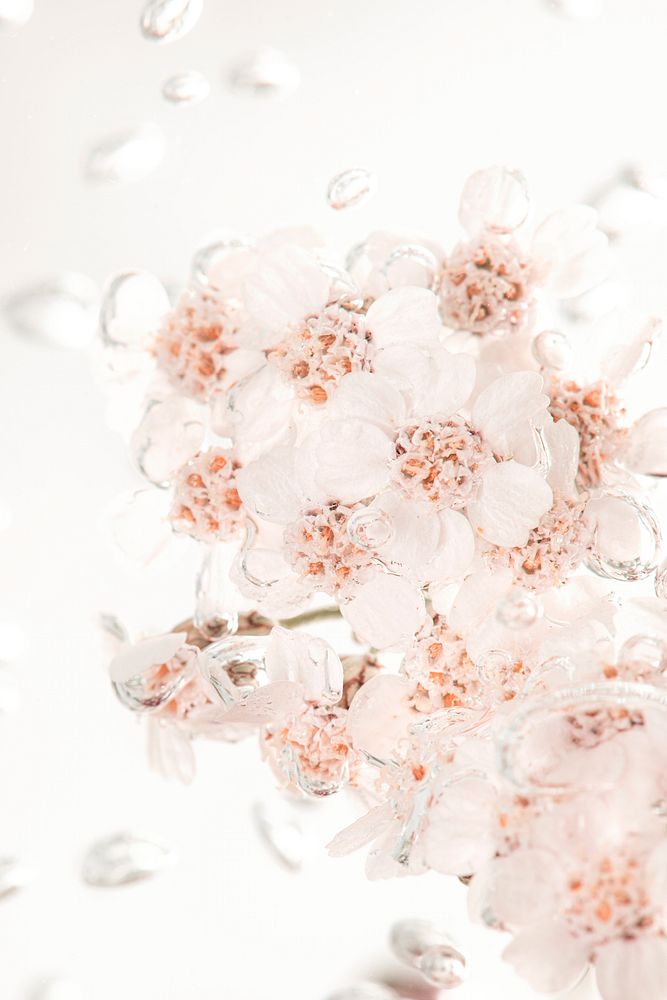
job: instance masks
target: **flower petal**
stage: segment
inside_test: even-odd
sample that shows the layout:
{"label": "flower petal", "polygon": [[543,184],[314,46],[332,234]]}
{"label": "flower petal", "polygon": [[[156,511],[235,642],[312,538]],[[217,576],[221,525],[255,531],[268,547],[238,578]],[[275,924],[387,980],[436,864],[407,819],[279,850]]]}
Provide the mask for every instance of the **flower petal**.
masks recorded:
{"label": "flower petal", "polygon": [[340,608],[343,616],[360,640],[379,649],[401,646],[412,638],[424,622],[426,615],[423,594],[417,586],[405,578],[379,572],[355,589],[352,598]]}
{"label": "flower petal", "polygon": [[366,372],[354,372],[343,378],[327,410],[332,419],[343,419],[356,418],[366,420],[388,430],[397,424],[403,423],[406,418],[405,402],[401,394],[388,378]]}
{"label": "flower petal", "polygon": [[144,639],[132,645],[125,645],[112,660],[109,666],[109,674],[112,681],[116,683],[123,683],[140,675],[154,666],[167,662],[186,644],[187,636],[184,632],[173,632]]}
{"label": "flower petal", "polygon": [[274,449],[238,471],[236,479],[238,492],[244,504],[262,518],[274,523],[287,524],[297,516],[302,504],[302,498],[296,486],[294,471],[295,455],[291,445],[284,445]]}
{"label": "flower petal", "polygon": [[503,957],[515,970],[535,991],[549,993],[566,990],[574,986],[582,976],[587,963],[587,951],[585,945],[571,935],[564,924],[552,920],[548,920],[520,932],[503,952]]}
{"label": "flower petal", "polygon": [[246,309],[255,330],[252,346],[263,348],[273,346],[289,327],[320,311],[326,303],[329,291],[329,280],[314,256],[299,246],[286,245],[266,255],[257,271],[244,282],[244,289]]}
{"label": "flower petal", "polygon": [[341,699],[343,688],[343,669],[340,659],[331,647],[322,639],[302,633],[298,633],[276,625],[272,631],[268,641],[265,660],[267,673],[271,681],[287,680],[298,683],[303,687],[304,697],[307,701],[321,702],[335,704]]}
{"label": "flower petal", "polygon": [[628,1000],[635,997],[639,1000],[663,1000],[667,994],[667,942],[664,938],[643,935],[631,940],[615,940],[601,947],[597,954],[595,966],[597,985],[603,1000]]}
{"label": "flower petal", "polygon": [[538,267],[546,277],[548,289],[558,297],[567,298],[579,295],[598,284],[608,275],[610,258],[607,236],[597,228],[597,214],[594,209],[584,205],[574,205],[551,214],[536,230],[532,242],[532,251]]}
{"label": "flower petal", "polygon": [[391,524],[392,533],[388,541],[378,547],[377,551],[384,562],[390,564],[397,570],[406,569],[415,573],[419,578],[423,578],[427,566],[431,561],[437,548],[440,535],[440,523],[437,514],[428,503],[416,503],[389,491],[380,496],[369,506],[368,510],[380,510],[386,514]]}
{"label": "flower petal", "polygon": [[410,691],[410,685],[405,678],[394,675],[383,674],[373,677],[362,686],[353,698],[347,717],[347,730],[355,748],[364,751],[381,760],[390,760],[398,742],[407,736],[408,727],[415,717],[414,711],[409,707],[407,699]]}
{"label": "flower petal", "polygon": [[322,428],[320,434],[320,452],[317,459],[316,481],[319,488],[332,500],[350,503],[370,497],[380,492],[388,483],[390,474],[389,463],[392,456],[392,442],[386,433],[374,424],[358,419],[328,421]]}
{"label": "flower petal", "polygon": [[400,342],[425,343],[437,340],[443,329],[438,307],[438,300],[435,294],[428,289],[411,286],[403,286],[391,290],[377,299],[369,309],[367,315],[367,329],[371,332],[373,343],[378,350]]}
{"label": "flower petal", "polygon": [[477,500],[468,506],[468,516],[479,534],[487,541],[505,547],[523,546],[527,541],[530,533],[553,503],[553,494],[551,488],[535,470],[511,460],[489,465],[483,474]]}
{"label": "flower petal", "polygon": [[548,397],[543,393],[543,377],[535,372],[511,372],[497,378],[478,395],[472,410],[472,420],[474,425],[484,436],[487,442],[496,453],[505,457],[511,457],[531,434],[530,423],[541,426],[547,415]]}
{"label": "flower petal", "polygon": [[330,856],[334,858],[342,857],[357,850],[379,837],[393,817],[393,811],[390,803],[384,802],[377,806],[338,833],[327,846],[327,850]]}
{"label": "flower petal", "polygon": [[418,345],[400,343],[381,350],[375,359],[375,372],[385,376],[404,391],[411,402],[411,415],[416,416],[427,416],[431,415],[448,416],[463,406],[469,398],[475,383],[475,363],[473,358],[463,353],[453,354],[440,344]]}
{"label": "flower petal", "polygon": [[460,511],[444,510],[439,513],[440,535],[435,554],[428,567],[427,572],[429,581],[439,584],[443,584],[461,578],[469,569],[475,556],[475,536],[469,521]]}

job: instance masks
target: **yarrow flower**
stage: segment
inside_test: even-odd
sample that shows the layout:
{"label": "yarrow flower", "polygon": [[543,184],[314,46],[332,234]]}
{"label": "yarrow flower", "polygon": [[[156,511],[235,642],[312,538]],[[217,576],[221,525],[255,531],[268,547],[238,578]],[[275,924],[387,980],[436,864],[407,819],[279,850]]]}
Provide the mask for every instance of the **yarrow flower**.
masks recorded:
{"label": "yarrow flower", "polygon": [[[143,338],[153,369],[141,423],[132,436],[132,456],[162,514],[169,545],[187,535],[202,547],[192,617],[172,631],[132,642],[116,622],[111,681],[120,702],[146,722],[151,765],[186,782],[194,776],[196,738],[230,742],[253,737],[279,785],[292,793],[325,798],[350,786],[360,791],[368,810],[329,845],[333,857],[368,846],[367,874],[378,879],[434,871],[466,882],[472,918],[511,935],[504,957],[539,991],[569,988],[592,963],[603,1000],[661,1000],[667,993],[666,829],[667,803],[667,607],[657,482],[667,474],[667,410],[643,393],[637,414],[631,383],[649,359],[660,324],[606,318],[601,328],[551,329],[558,300],[577,297],[606,277],[610,252],[591,208],[576,206],[553,213],[526,237],[526,183],[518,171],[490,167],[466,182],[458,213],[466,235],[448,254],[436,240],[379,231],[355,245],[340,264],[311,233],[287,230],[256,241],[232,237],[197,254],[190,283],[176,304]],[[655,574],[655,599],[641,594],[641,583]]]}

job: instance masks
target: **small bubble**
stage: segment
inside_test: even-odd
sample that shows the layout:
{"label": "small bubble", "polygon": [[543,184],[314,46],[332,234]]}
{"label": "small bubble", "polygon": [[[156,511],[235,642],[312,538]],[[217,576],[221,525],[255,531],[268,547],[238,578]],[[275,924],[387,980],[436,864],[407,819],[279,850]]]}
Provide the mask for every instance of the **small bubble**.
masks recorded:
{"label": "small bubble", "polygon": [[382,269],[390,289],[404,285],[415,285],[432,289],[436,286],[439,270],[439,263],[435,254],[425,246],[405,243],[400,245],[393,250],[387,259]]}
{"label": "small bubble", "polygon": [[532,352],[539,365],[547,370],[561,371],[567,368],[572,359],[572,345],[565,334],[557,330],[545,330],[538,334],[532,342]]}
{"label": "small bubble", "polygon": [[34,0],[0,0],[0,29],[9,29],[21,27],[27,23],[33,15],[34,9]]}
{"label": "small bubble", "polygon": [[147,123],[136,127],[110,135],[95,146],[89,154],[86,164],[86,174],[92,181],[113,183],[130,183],[142,180],[158,168],[164,157],[166,145],[162,131],[156,124]]}
{"label": "small bubble", "polygon": [[465,977],[465,958],[445,931],[430,921],[415,919],[406,919],[393,925],[390,936],[390,945],[397,958],[405,964],[419,971],[429,983],[446,989],[461,985]]}
{"label": "small bubble", "polygon": [[221,639],[234,634],[238,628],[238,613],[232,598],[234,590],[230,580],[231,548],[223,543],[210,545],[205,552],[196,583],[196,601],[194,617],[194,624],[203,636],[211,640]]}
{"label": "small bubble", "polygon": [[441,945],[428,949],[419,959],[416,966],[426,980],[431,984],[437,986],[441,989],[452,989],[458,987],[464,982],[466,970],[466,964],[464,956],[453,947],[446,945]]}
{"label": "small bubble", "polygon": [[234,264],[242,264],[242,257],[246,257],[256,247],[252,240],[244,238],[231,238],[226,240],[215,241],[204,246],[198,250],[192,260],[191,271],[193,280],[204,286],[209,285],[214,288],[224,288],[225,271],[230,270],[235,274]]}
{"label": "small bubble", "polygon": [[512,668],[512,660],[509,654],[503,650],[490,649],[481,654],[476,664],[477,672],[480,680],[485,686],[494,687],[501,687]]}
{"label": "small bubble", "polygon": [[512,629],[521,629],[529,627],[538,619],[541,609],[539,603],[533,595],[525,591],[511,591],[499,604],[496,615],[500,623]]}
{"label": "small bubble", "polygon": [[84,275],[73,273],[64,273],[14,292],[4,303],[4,313],[9,323],[16,333],[55,347],[70,349],[80,349],[91,343],[95,335],[99,302],[99,292],[95,283]]}
{"label": "small bubble", "polygon": [[203,0],[150,0],[144,8],[140,22],[141,33],[147,40],[161,44],[174,42],[180,39],[190,32],[200,18],[203,8]]}
{"label": "small bubble", "polygon": [[500,166],[494,166],[474,173],[466,180],[461,197],[459,211],[459,218],[462,225],[469,233],[474,234],[486,229],[501,234],[513,232],[526,220],[530,205],[527,184],[524,177],[519,171]]}
{"label": "small bubble", "polygon": [[380,509],[368,508],[360,508],[351,515],[347,524],[347,533],[351,542],[361,548],[374,550],[388,543],[393,536],[393,526],[391,518],[386,512]]}
{"label": "small bubble", "polygon": [[294,813],[285,803],[256,802],[253,807],[253,816],[257,830],[263,840],[282,864],[293,872],[302,868],[306,852],[306,841],[302,827]]}
{"label": "small bubble", "polygon": [[667,559],[665,559],[656,571],[654,583],[656,596],[661,599],[667,601]]}
{"label": "small bubble", "polygon": [[204,415],[201,408],[193,401],[181,396],[174,396],[162,401],[154,400],[149,403],[142,419],[132,436],[130,445],[133,458],[139,470],[148,481],[157,486],[167,486],[177,470],[187,462],[202,446],[205,435]]}
{"label": "small bubble", "polygon": [[105,290],[100,311],[100,331],[103,342],[107,347],[139,350],[147,348],[150,336],[156,329],[161,319],[170,307],[169,297],[162,283],[149,272],[136,270],[122,272],[114,276]]}
{"label": "small bubble", "polygon": [[232,70],[229,79],[230,86],[236,91],[254,96],[282,97],[296,90],[300,83],[300,72],[288,59],[286,55],[277,50],[266,48],[251,53]]}
{"label": "small bubble", "polygon": [[144,879],[158,873],[175,862],[175,856],[169,848],[150,840],[134,836],[128,833],[120,833],[103,839],[93,844],[87,853],[82,866],[82,879],[90,885],[97,887],[113,887],[124,885]]}
{"label": "small bubble", "polygon": [[654,572],[659,562],[662,540],[660,528],[654,513],[649,506],[621,489],[605,490],[588,502],[587,513],[596,527],[592,550],[585,564],[600,577],[624,581],[634,581],[643,579]]}
{"label": "small bubble", "polygon": [[205,648],[201,665],[202,674],[212,685],[223,704],[229,707],[258,689],[268,684],[268,677],[265,664],[266,646],[266,638],[261,636],[232,636],[214,642]]}
{"label": "small bubble", "polygon": [[177,105],[193,105],[203,101],[210,95],[210,85],[207,79],[201,72],[193,70],[174,75],[165,81],[162,90],[163,97],[170,103]]}
{"label": "small bubble", "polygon": [[624,643],[619,652],[619,663],[633,678],[638,680],[646,676],[649,679],[654,678],[667,668],[667,646],[664,641],[655,636],[647,635],[634,635]]}
{"label": "small bubble", "polygon": [[346,170],[333,177],[328,186],[327,193],[328,206],[336,210],[342,210],[358,205],[374,193],[376,186],[376,180],[373,174],[364,168],[359,167]]}
{"label": "small bubble", "polygon": [[15,858],[11,857],[2,857],[0,860],[0,900],[3,900],[29,885],[35,879],[35,874],[33,870]]}

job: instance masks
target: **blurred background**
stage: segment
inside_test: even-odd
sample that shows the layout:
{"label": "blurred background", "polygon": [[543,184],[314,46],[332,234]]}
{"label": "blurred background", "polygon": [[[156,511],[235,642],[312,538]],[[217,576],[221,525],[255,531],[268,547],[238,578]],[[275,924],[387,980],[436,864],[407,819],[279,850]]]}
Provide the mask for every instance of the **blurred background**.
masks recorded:
{"label": "blurred background", "polygon": [[[450,247],[458,236],[458,191],[469,172],[499,161],[519,167],[529,180],[537,218],[575,199],[596,203],[616,248],[616,280],[586,307],[602,315],[619,298],[642,315],[667,308],[667,139],[663,112],[667,81],[665,0],[341,0],[204,0],[202,16],[184,37],[159,44],[141,31],[142,0],[34,0],[0,0],[0,455],[0,859],[18,859],[5,878],[22,886],[4,894],[0,860],[0,998],[16,1000],[320,1000],[361,980],[393,975],[387,935],[394,920],[411,916],[435,918],[455,935],[468,959],[469,979],[452,995],[467,1000],[526,1000],[534,995],[499,960],[503,939],[467,924],[464,887],[440,876],[371,884],[363,876],[363,856],[332,862],[322,847],[359,809],[347,799],[300,807],[284,805],[253,744],[199,746],[199,775],[190,788],[170,784],[148,770],[141,730],[110,694],[99,613],[115,613],[134,630],[164,630],[191,611],[192,566],[189,549],[165,554],[145,570],[116,552],[109,541],[107,512],[121,494],[140,485],[119,434],[94,337],[99,290],[116,271],[142,267],[177,287],[187,276],[193,251],[222,230],[258,234],[282,225],[311,224],[342,250],[376,227],[426,235]],[[144,882],[114,888],[91,887],[81,876],[84,859],[92,844],[121,830],[143,835],[173,849],[177,862]],[[377,177],[377,193],[352,210],[334,212],[325,197],[332,176],[360,165]],[[173,76],[195,71],[202,74],[167,86]],[[587,981],[576,996],[594,996]],[[276,839],[290,862],[276,857]]]}

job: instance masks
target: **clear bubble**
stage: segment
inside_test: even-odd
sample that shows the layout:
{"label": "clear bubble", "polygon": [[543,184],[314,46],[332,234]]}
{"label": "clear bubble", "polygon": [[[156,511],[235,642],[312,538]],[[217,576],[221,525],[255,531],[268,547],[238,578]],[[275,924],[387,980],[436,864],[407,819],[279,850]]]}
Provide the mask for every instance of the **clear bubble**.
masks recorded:
{"label": "clear bubble", "polygon": [[97,887],[114,887],[129,884],[153,876],[174,863],[175,857],[173,851],[160,843],[127,833],[119,833],[98,841],[92,845],[85,856],[82,868],[82,879],[90,885]]}
{"label": "clear bubble", "polygon": [[593,19],[599,17],[603,11],[603,0],[547,0],[548,6],[562,16],[573,19]]}
{"label": "clear bubble", "polygon": [[459,207],[459,218],[462,225],[469,233],[474,234],[486,229],[501,234],[513,232],[526,220],[530,205],[526,180],[520,172],[503,166],[495,166],[473,173],[467,180],[464,186]]}
{"label": "clear bubble", "polygon": [[175,42],[189,33],[199,20],[203,9],[203,0],[150,0],[144,8],[140,22],[140,26],[143,37],[150,41],[161,44]]}
{"label": "clear bubble", "polygon": [[321,686],[322,692],[320,697],[323,703],[336,704],[340,701],[343,693],[343,675],[339,658],[327,642],[318,638],[313,638],[308,646],[307,652],[313,668],[313,674],[322,678],[318,686]]}
{"label": "clear bubble", "polygon": [[512,670],[513,662],[509,654],[505,650],[490,649],[481,654],[476,664],[477,672],[480,680],[486,687],[501,688]]}
{"label": "clear bubble", "polygon": [[327,996],[326,1000],[400,1000],[399,994],[394,990],[384,985],[373,982],[362,982],[337,991]]}
{"label": "clear bubble", "polygon": [[166,486],[174,475],[202,446],[206,431],[203,409],[193,401],[177,395],[162,401],[153,400],[149,404],[140,423],[132,435],[130,447],[134,459],[138,468],[148,481],[157,486]]}
{"label": "clear bubble", "polygon": [[532,352],[539,365],[548,370],[561,371],[567,368],[571,363],[573,354],[572,345],[565,334],[557,330],[545,330],[538,334],[532,342]]}
{"label": "clear bubble", "polygon": [[654,583],[655,591],[657,597],[663,600],[667,600],[667,559],[660,564],[656,571]]}
{"label": "clear bubble", "polygon": [[203,651],[201,663],[202,674],[212,685],[224,705],[231,707],[239,698],[243,698],[268,683],[265,661],[267,642],[266,638],[261,636],[232,636],[212,643]]}
{"label": "clear bubble", "polygon": [[35,879],[35,872],[15,857],[2,857],[0,860],[0,900],[3,900],[29,885]]}
{"label": "clear bubble", "polygon": [[196,582],[196,601],[194,617],[194,624],[203,636],[211,640],[224,638],[234,634],[238,628],[238,615],[234,600],[234,591],[230,579],[230,568],[236,552],[235,547],[221,543],[209,545],[205,552]]}
{"label": "clear bubble", "polygon": [[162,88],[162,94],[165,100],[172,104],[179,106],[199,104],[210,95],[210,83],[200,71],[192,70],[168,77]]}
{"label": "clear bubble", "polygon": [[431,984],[437,986],[441,989],[452,989],[462,985],[465,979],[466,967],[465,957],[456,949],[447,945],[441,945],[428,949],[419,959],[416,966],[426,980]]}
{"label": "clear bubble", "polygon": [[193,280],[201,285],[216,288],[224,288],[226,270],[236,262],[232,259],[240,255],[246,255],[255,249],[255,242],[249,239],[239,237],[211,242],[198,250],[192,260],[191,271]]}
{"label": "clear bubble", "polygon": [[99,303],[99,291],[95,283],[84,275],[76,273],[63,273],[16,291],[3,302],[3,311],[10,325],[16,333],[59,348],[80,349],[91,343],[95,336]]}
{"label": "clear bubble", "polygon": [[295,761],[296,781],[299,788],[307,795],[316,798],[323,798],[339,792],[344,786],[348,780],[349,770],[346,764],[340,771],[336,779],[324,780],[303,769],[300,765],[298,761]]}
{"label": "clear bubble", "polygon": [[192,675],[192,671],[185,669],[177,671],[168,671],[165,677],[157,677],[154,670],[150,669],[143,673],[124,681],[112,681],[112,686],[121,703],[132,711],[139,713],[156,711],[162,708],[175,697],[179,690],[188,682]]}
{"label": "clear bubble", "polygon": [[618,658],[620,666],[636,680],[644,679],[652,680],[664,672],[667,667],[667,644],[659,637],[648,635],[635,635],[628,639],[620,649]]}
{"label": "clear bubble", "polygon": [[162,131],[156,124],[147,123],[115,133],[100,142],[90,151],[86,164],[86,174],[92,181],[113,183],[130,183],[142,180],[156,170],[160,165],[164,157],[166,146]]}
{"label": "clear bubble", "polygon": [[390,289],[408,284],[433,289],[437,283],[440,266],[436,255],[428,248],[419,244],[406,243],[398,246],[390,254],[383,266],[382,271]]}
{"label": "clear bubble", "polygon": [[360,508],[353,513],[348,520],[347,527],[347,534],[352,543],[364,549],[374,550],[386,544],[392,539],[394,532],[392,519],[389,514],[380,509],[370,508]]}
{"label": "clear bubble", "polygon": [[257,831],[264,842],[282,864],[290,870],[297,871],[302,868],[306,853],[307,844],[303,829],[293,810],[289,808],[286,802],[256,802],[253,807],[253,817]]}
{"label": "clear bubble", "polygon": [[511,591],[498,605],[496,616],[499,622],[509,628],[518,630],[526,628],[535,623],[540,616],[541,608],[535,596],[526,591]]}
{"label": "clear bubble", "polygon": [[300,83],[300,73],[297,67],[291,63],[285,54],[275,49],[265,48],[251,53],[232,69],[229,79],[230,85],[235,91],[257,97],[283,97],[296,90]]}
{"label": "clear bubble", "polygon": [[646,412],[633,426],[626,441],[622,459],[624,465],[633,471],[645,475],[661,478],[667,476],[667,406]]}
{"label": "clear bubble", "polygon": [[151,334],[155,332],[162,318],[170,307],[169,297],[162,283],[149,272],[135,270],[122,272],[113,277],[104,292],[100,312],[100,331],[103,342],[107,347],[140,350],[147,348]]}
{"label": "clear bubble", "polygon": [[602,492],[588,502],[587,515],[596,527],[592,550],[586,562],[587,567],[601,577],[623,581],[634,581],[643,579],[654,572],[659,562],[662,540],[660,528],[654,513],[650,507],[621,489],[609,489]]}
{"label": "clear bubble", "polygon": [[18,28],[26,24],[32,16],[34,11],[34,0],[0,0],[0,30]]}
{"label": "clear bubble", "polygon": [[376,178],[371,172],[364,168],[358,167],[348,169],[334,176],[329,183],[327,190],[327,199],[329,206],[335,210],[341,210],[353,207],[364,201],[374,193],[376,188]]}

